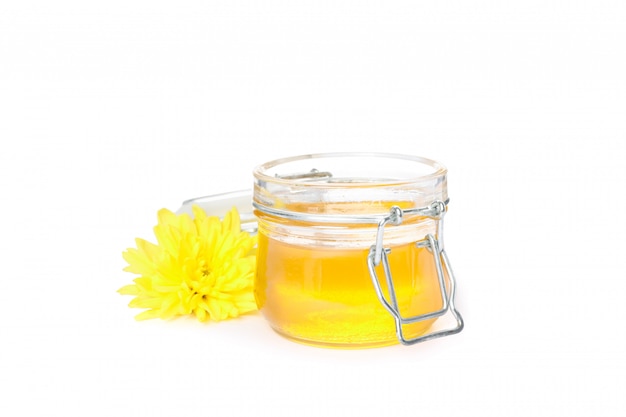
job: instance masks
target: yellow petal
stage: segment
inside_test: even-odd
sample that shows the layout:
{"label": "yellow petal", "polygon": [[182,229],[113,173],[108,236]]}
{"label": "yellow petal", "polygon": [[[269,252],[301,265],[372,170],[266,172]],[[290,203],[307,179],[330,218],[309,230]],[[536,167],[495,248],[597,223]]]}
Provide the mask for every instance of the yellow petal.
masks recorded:
{"label": "yellow petal", "polygon": [[225,216],[222,222],[222,233],[237,233],[241,231],[240,222],[240,216],[235,206]]}
{"label": "yellow petal", "polygon": [[164,209],[159,210],[157,214],[158,222],[159,225],[170,225],[174,224],[174,226],[177,222],[176,216],[174,213],[167,209],[163,208]]}
{"label": "yellow petal", "polygon": [[141,291],[150,291],[154,288],[152,288],[153,281],[151,278],[142,276],[133,280],[137,286],[140,292]]}
{"label": "yellow petal", "polygon": [[157,309],[161,307],[162,303],[161,299],[157,298],[149,297],[144,297],[138,296],[133,299],[129,302],[128,306],[132,308],[148,308]]}
{"label": "yellow petal", "polygon": [[217,321],[223,320],[223,316],[221,304],[216,300],[214,299],[209,299],[207,305],[208,303],[208,311],[212,320]]}
{"label": "yellow petal", "polygon": [[203,322],[207,321],[209,317],[208,316],[206,310],[200,307],[197,307],[194,311],[194,312],[196,316],[199,321]]}
{"label": "yellow petal", "polygon": [[130,248],[121,254],[128,264],[128,266],[124,268],[125,271],[134,273],[142,275],[151,275],[154,271],[154,262],[143,252],[138,249]]}
{"label": "yellow petal", "polygon": [[170,294],[166,296],[162,303],[160,313],[160,317],[163,319],[168,319],[173,317],[178,314],[179,306],[180,306],[179,302],[179,298],[177,294]]}
{"label": "yellow petal", "polygon": [[153,309],[151,310],[147,310],[135,316],[135,319],[138,321],[157,318],[159,317],[159,310],[157,309]]}
{"label": "yellow petal", "polygon": [[194,218],[194,222],[195,222],[197,226],[198,224],[202,223],[207,216],[206,212],[199,206],[197,205],[192,205],[192,210]]}
{"label": "yellow petal", "polygon": [[125,295],[135,295],[139,294],[139,290],[137,286],[133,284],[132,284],[122,287],[116,291],[119,293]]}

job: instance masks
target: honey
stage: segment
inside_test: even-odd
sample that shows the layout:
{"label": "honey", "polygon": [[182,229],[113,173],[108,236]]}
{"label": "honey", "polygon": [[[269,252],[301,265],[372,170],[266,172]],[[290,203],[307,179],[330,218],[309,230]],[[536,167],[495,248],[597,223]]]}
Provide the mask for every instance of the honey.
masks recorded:
{"label": "honey", "polygon": [[[371,347],[398,343],[393,318],[384,308],[377,298],[367,266],[368,249],[338,249],[294,245],[269,238],[260,227],[255,294],[259,308],[275,330],[285,336],[300,342],[326,345],[336,347]],[[400,311],[403,316],[411,316],[423,314],[442,308],[442,302],[431,253],[425,248],[420,248],[410,243],[391,248],[388,259],[393,272],[395,289]],[[404,326],[408,337],[415,337],[427,331],[435,319],[431,319]],[[380,265],[377,269],[379,275],[384,274]],[[388,292],[383,279],[383,292]]]}

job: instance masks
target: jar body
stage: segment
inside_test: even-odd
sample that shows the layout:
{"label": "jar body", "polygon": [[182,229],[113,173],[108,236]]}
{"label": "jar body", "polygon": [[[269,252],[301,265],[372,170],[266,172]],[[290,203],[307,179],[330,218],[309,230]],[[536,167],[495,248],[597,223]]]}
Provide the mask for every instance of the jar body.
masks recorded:
{"label": "jar body", "polygon": [[[291,339],[309,344],[348,348],[381,346],[398,343],[393,317],[382,306],[376,295],[367,265],[368,247],[331,247],[305,243],[290,243],[273,232],[267,218],[259,221],[257,264],[255,295],[260,310],[275,331]],[[438,310],[443,307],[432,255],[426,247],[419,248],[412,240],[392,246],[388,258],[393,275],[395,291],[402,316],[415,316]],[[427,331],[435,319],[431,319],[404,326],[408,337],[415,337]],[[332,238],[332,232],[324,230],[326,237]],[[379,277],[384,273],[380,265],[377,269]],[[383,292],[389,291],[383,282]]]}
{"label": "jar body", "polygon": [[[381,303],[376,293],[368,265],[368,257],[377,235],[377,224],[342,223],[342,217],[380,215],[388,212],[394,206],[405,208],[420,207],[432,200],[433,189],[438,187],[445,195],[445,171],[443,177],[438,177],[420,185],[367,179],[353,175],[344,176],[336,182],[325,184],[328,179],[282,180],[272,185],[266,176],[255,184],[255,212],[258,222],[258,244],[255,295],[259,309],[274,330],[292,340],[312,345],[341,348],[375,347],[399,343],[394,319]],[[431,218],[418,217],[387,229],[383,243],[386,249],[399,311],[403,317],[417,316],[442,309],[443,302],[432,250],[415,244],[429,234],[437,234],[437,222]],[[415,337],[426,332],[436,319],[430,319],[403,325],[403,331],[409,337]],[[383,278],[380,282],[384,296],[389,297],[387,284]],[[378,276],[386,276],[381,264],[375,267]],[[281,214],[275,214],[267,207],[276,208]]]}

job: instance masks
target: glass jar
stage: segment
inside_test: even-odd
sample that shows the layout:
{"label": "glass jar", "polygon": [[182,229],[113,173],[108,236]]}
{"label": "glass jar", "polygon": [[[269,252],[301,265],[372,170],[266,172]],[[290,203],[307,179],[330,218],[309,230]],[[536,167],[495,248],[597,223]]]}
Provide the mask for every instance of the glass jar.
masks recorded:
{"label": "glass jar", "polygon": [[[375,153],[331,153],[299,156],[271,161],[254,169],[253,205],[258,222],[258,245],[255,296],[259,308],[274,330],[292,340],[313,345],[344,348],[371,347],[399,343],[410,344],[462,331],[463,320],[454,307],[454,278],[442,244],[443,218],[448,200],[445,167],[434,161],[415,156]],[[456,321],[456,326],[450,329],[429,331],[436,319],[449,312]]]}

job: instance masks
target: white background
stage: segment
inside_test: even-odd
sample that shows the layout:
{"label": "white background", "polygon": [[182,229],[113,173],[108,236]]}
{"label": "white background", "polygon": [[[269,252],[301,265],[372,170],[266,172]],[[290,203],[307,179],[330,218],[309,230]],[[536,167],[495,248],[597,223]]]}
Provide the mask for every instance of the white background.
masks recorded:
{"label": "white background", "polygon": [[[2,225],[0,235],[0,416],[95,415],[128,416],[253,415],[317,416],[338,415],[624,416],[626,412],[624,202],[626,119],[626,7],[623,1],[354,1],[67,1],[1,1],[0,6],[0,205]],[[447,218],[446,245],[459,281],[458,306],[467,322],[462,334],[420,345],[356,351],[328,350],[297,345],[275,335],[258,314],[226,323],[199,324],[191,320],[135,322],[127,298],[114,292],[132,280],[120,253],[140,237],[151,239],[158,208],[177,209],[184,199],[251,186],[251,169],[260,162],[285,156],[324,151],[382,151],[415,154],[439,160],[448,167],[451,208]]]}

